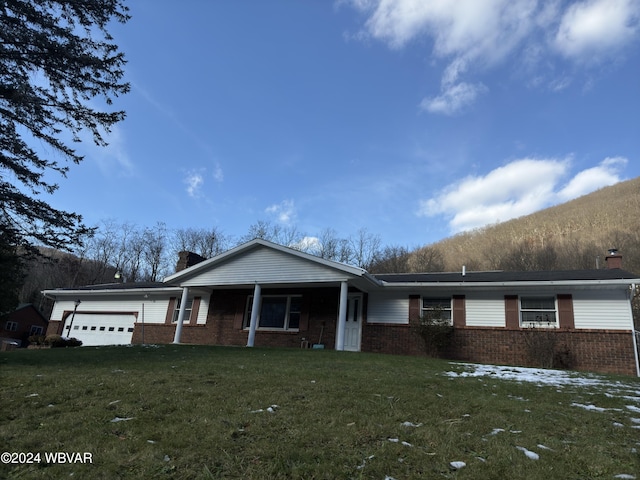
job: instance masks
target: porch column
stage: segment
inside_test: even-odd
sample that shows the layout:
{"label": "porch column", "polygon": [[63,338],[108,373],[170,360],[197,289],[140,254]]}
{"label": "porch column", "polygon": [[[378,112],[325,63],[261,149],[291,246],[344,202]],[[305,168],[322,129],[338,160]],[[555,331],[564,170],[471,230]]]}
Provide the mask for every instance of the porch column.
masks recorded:
{"label": "porch column", "polygon": [[250,321],[248,338],[247,343],[247,347],[253,347],[254,345],[256,331],[257,327],[258,317],[260,312],[261,300],[261,287],[257,282],[254,288],[254,292],[252,305],[252,309]]}
{"label": "porch column", "polygon": [[188,300],[189,288],[187,287],[183,287],[183,290],[180,305],[175,333],[174,337],[173,344],[179,344],[180,342],[182,330],[185,311]]}
{"label": "porch column", "polygon": [[336,334],[336,345],[335,349],[339,351],[344,350],[344,342],[346,323],[348,300],[348,284],[346,281],[342,281],[340,289],[339,311],[338,320]]}

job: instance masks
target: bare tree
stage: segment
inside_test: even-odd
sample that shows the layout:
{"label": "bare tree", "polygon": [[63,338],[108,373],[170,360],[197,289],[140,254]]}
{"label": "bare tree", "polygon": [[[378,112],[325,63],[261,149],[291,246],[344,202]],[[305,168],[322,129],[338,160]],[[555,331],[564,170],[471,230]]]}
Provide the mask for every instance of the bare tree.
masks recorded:
{"label": "bare tree", "polygon": [[349,242],[352,255],[351,262],[361,268],[367,270],[374,264],[380,253],[381,240],[380,236],[369,232],[366,228],[361,228],[354,236],[350,237]]}
{"label": "bare tree", "polygon": [[374,264],[370,266],[369,273],[401,273],[409,271],[409,262],[410,256],[409,251],[406,247],[400,246],[386,246],[381,251]]}
{"label": "bare tree", "polygon": [[163,273],[168,273],[166,254],[167,248],[167,233],[166,226],[163,222],[159,222],[152,228],[145,228],[143,233],[144,245],[144,249],[143,254],[146,268],[145,279],[148,281],[155,282],[160,280]]}
{"label": "bare tree", "polygon": [[239,238],[239,243],[244,243],[256,239],[262,239],[285,246],[296,248],[300,246],[304,237],[295,226],[291,225],[284,226],[279,224],[275,224],[269,221],[259,220],[250,226],[246,235]]}
{"label": "bare tree", "polygon": [[439,249],[433,246],[426,246],[414,251],[411,255],[407,263],[408,263],[409,271],[414,272],[439,272],[444,270],[444,262],[443,257]]}
{"label": "bare tree", "polygon": [[221,253],[228,248],[228,239],[216,226],[209,229],[199,228],[201,229],[189,228],[176,230],[174,237],[174,252],[177,259],[177,252],[184,251],[188,251],[199,255],[205,258],[210,258]]}

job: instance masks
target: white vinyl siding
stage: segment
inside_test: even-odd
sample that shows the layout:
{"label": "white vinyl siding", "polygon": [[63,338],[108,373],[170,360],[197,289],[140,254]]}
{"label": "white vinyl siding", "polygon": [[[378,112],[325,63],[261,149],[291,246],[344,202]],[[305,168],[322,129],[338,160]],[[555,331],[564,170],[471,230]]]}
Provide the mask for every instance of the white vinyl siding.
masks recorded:
{"label": "white vinyl siding", "polygon": [[628,330],[632,330],[632,323],[629,304],[627,297],[627,292],[622,290],[602,290],[598,291],[594,290],[585,291],[576,291],[573,295],[574,325],[576,329],[597,329]]}
{"label": "white vinyl siding", "polygon": [[465,300],[466,325],[477,327],[506,327],[505,310],[504,295],[499,297],[495,295],[479,295],[466,295]]}
{"label": "white vinyl siding", "polygon": [[260,283],[294,283],[333,282],[346,280],[347,273],[320,264],[282,252],[265,248],[258,248],[220,264],[208,271],[204,271],[182,282],[181,286],[210,285],[236,285]]}
{"label": "white vinyl siding", "polygon": [[[137,322],[142,322],[142,306],[144,302],[144,323],[155,324],[164,324],[169,306],[169,295],[165,293],[155,298],[151,295],[145,300],[142,295],[138,298],[130,296],[97,296],[92,299],[83,299],[78,307],[77,313],[87,312],[114,313],[137,313]],[[56,301],[51,317],[52,320],[61,320],[64,312],[74,312],[74,299]],[[209,305],[209,295],[202,295],[198,313],[197,324],[205,324]],[[181,293],[177,292],[170,295],[179,300]],[[71,313],[66,319],[70,322]]]}
{"label": "white vinyl siding", "polygon": [[409,300],[408,295],[400,293],[396,294],[382,293],[371,293],[368,300],[367,323],[409,324]]}

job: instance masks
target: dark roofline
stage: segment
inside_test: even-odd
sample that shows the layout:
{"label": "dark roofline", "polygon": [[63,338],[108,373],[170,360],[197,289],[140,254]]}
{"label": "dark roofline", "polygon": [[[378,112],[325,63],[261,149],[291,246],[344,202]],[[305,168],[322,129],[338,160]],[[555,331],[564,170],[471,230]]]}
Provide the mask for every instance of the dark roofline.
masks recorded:
{"label": "dark roofline", "polygon": [[373,275],[377,280],[391,284],[396,283],[445,283],[450,282],[454,283],[465,282],[521,282],[544,281],[583,281],[614,280],[639,280],[639,276],[621,269],[600,269],[598,270],[572,270],[550,271],[502,271],[466,272],[463,276],[462,272],[439,272],[392,274],[379,274]]}

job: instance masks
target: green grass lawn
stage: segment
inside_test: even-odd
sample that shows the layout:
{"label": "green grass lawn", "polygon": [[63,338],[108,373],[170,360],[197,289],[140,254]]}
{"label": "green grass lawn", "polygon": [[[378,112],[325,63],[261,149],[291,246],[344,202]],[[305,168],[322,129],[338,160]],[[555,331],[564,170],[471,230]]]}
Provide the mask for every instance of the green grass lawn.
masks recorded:
{"label": "green grass lawn", "polygon": [[[468,370],[470,366],[423,358],[313,350],[213,347],[168,345],[12,351],[0,354],[0,451],[41,453],[40,463],[0,465],[0,478],[75,478],[260,479],[279,478],[374,479],[451,478],[484,479],[611,479],[620,474],[640,476],[640,381],[630,377],[588,376],[606,381],[607,386],[543,385],[502,379],[498,376],[460,377],[445,374]],[[44,452],[89,452],[93,463],[52,464],[44,461]],[[453,471],[449,462],[462,461],[467,466]]]}

